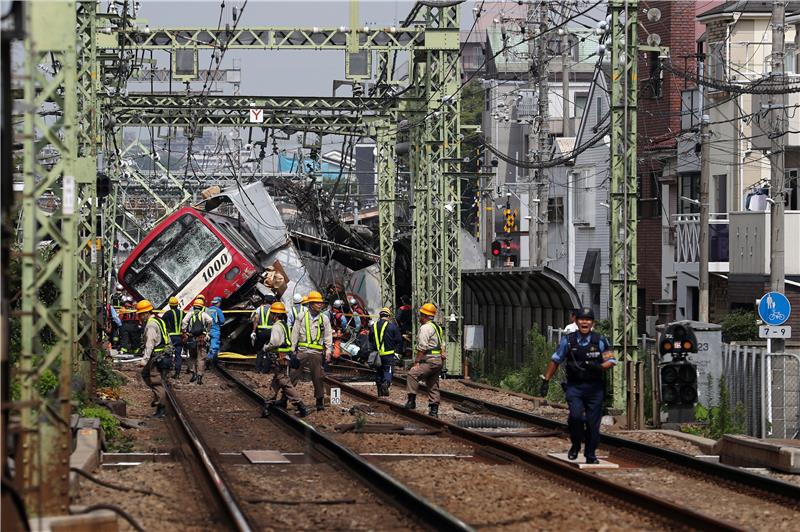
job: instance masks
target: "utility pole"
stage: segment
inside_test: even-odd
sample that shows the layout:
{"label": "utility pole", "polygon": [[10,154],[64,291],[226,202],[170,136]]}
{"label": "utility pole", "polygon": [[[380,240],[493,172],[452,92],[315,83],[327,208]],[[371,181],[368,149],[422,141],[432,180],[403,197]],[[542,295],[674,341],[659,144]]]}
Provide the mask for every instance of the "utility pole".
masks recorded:
{"label": "utility pole", "polygon": [[699,248],[699,278],[698,282],[699,300],[699,322],[709,322],[709,273],[708,269],[709,253],[709,200],[710,162],[710,133],[709,128],[710,116],[703,114],[701,121],[701,164],[700,187],[700,218],[699,223],[700,227]]}
{"label": "utility pole", "polygon": [[[770,160],[771,168],[770,195],[773,201],[771,211],[770,286],[772,291],[783,293],[785,289],[784,215],[785,171],[785,154],[784,149],[786,126],[785,120],[786,106],[786,93],[770,95],[769,108],[773,122]],[[772,26],[772,77],[782,84],[784,79],[785,31],[785,2],[781,0],[773,3]],[[772,339],[772,352],[783,352],[785,348],[785,341],[781,339]]]}
{"label": "utility pole", "polygon": [[562,106],[562,121],[563,119],[562,131],[564,137],[573,137],[572,126],[573,123],[569,116],[570,94],[570,82],[571,60],[570,53],[571,53],[569,33],[567,27],[557,30],[562,36]]}
{"label": "utility pole", "polygon": [[[541,0],[535,9],[533,2],[528,6],[529,35],[538,35],[528,43],[533,68],[534,63],[536,76],[531,75],[529,86],[531,90],[538,88],[538,126],[534,152],[529,155],[529,160],[541,163],[548,146],[549,128],[549,94],[546,33],[548,24],[548,0]],[[534,171],[529,191],[528,203],[530,220],[529,225],[529,266],[534,267],[541,267],[545,265],[547,256],[547,220],[543,218],[547,213],[547,191],[543,169],[539,168]],[[533,226],[535,222],[535,233]]]}

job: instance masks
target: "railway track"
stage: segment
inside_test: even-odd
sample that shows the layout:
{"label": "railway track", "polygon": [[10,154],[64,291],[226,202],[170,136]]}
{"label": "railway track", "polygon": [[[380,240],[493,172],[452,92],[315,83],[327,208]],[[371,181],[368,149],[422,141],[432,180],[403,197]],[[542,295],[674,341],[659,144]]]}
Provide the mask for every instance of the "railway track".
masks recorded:
{"label": "railway track", "polygon": [[[333,427],[331,420],[345,417],[335,411],[365,413],[365,417],[384,421],[373,425],[399,428],[396,434],[369,434],[369,421],[361,434],[346,434],[335,437],[361,454],[375,448],[385,452],[376,454],[393,455],[392,450],[406,452],[397,454],[412,457],[409,447],[421,447],[431,452],[426,457],[411,461],[416,467],[439,473],[431,479],[411,474],[396,462],[381,460],[380,465],[412,488],[476,528],[505,526],[511,523],[525,527],[591,528],[601,526],[604,521],[620,528],[686,528],[708,530],[742,530],[737,525],[675,504],[515,446],[468,429],[403,408],[398,404],[378,398],[358,387],[327,377],[329,386],[342,388],[343,406],[332,406],[327,412],[312,414],[307,420],[321,428],[337,431],[342,425]],[[541,489],[551,500],[556,492],[560,505],[576,513],[574,508],[589,509],[587,520],[579,524],[575,515],[559,515],[538,500],[530,503],[536,512],[522,511],[514,505],[503,506],[505,500],[518,498],[519,485],[528,490]],[[473,491],[479,485],[485,495],[482,508],[466,507],[443,491],[463,489]],[[414,436],[407,433],[421,427],[436,431],[438,442],[427,436]],[[255,382],[261,376],[238,372],[241,381]],[[471,478],[465,473],[475,470],[477,478]],[[551,522],[557,518],[566,519],[565,524]],[[494,476],[500,480],[493,484]]]}
{"label": "railway track", "polygon": [[[630,488],[646,490],[664,497],[680,506],[694,507],[698,511],[750,526],[773,524],[779,528],[800,511],[800,486],[721,464],[701,460],[685,454],[609,434],[602,434],[601,449],[607,451],[611,460],[620,464],[620,469],[595,473]],[[501,431],[492,435],[544,457],[547,451],[567,447],[567,427],[565,423],[475,397],[441,389],[440,416],[453,424],[484,419],[511,421],[506,426],[526,427],[515,437],[515,430]],[[389,401],[381,400],[398,408],[405,399],[404,378],[396,376],[397,385]],[[345,379],[364,380],[363,376],[372,374],[362,368],[341,367]],[[343,386],[347,384],[331,377],[330,385]],[[531,428],[546,430],[533,435],[542,437],[529,437]],[[421,409],[425,407],[424,397],[418,397]],[[693,485],[692,489],[680,489],[681,485]],[[470,425],[478,427],[482,424],[474,422]],[[676,489],[667,489],[673,482]],[[465,430],[461,425],[455,430]],[[378,400],[373,394],[371,400]],[[698,497],[698,492],[706,495]]]}
{"label": "railway track", "polygon": [[[267,419],[260,418],[264,403],[263,397],[221,369],[220,378],[208,372],[203,386],[184,385],[166,388],[172,429],[198,478],[202,479],[206,497],[215,508],[219,522],[214,526],[240,531],[267,529],[300,529],[315,523],[322,529],[449,530],[472,530],[467,525],[418,496],[362,458],[302,421],[282,411]],[[265,448],[271,450],[290,451],[276,453],[283,463],[252,464],[242,456],[244,451]],[[330,494],[348,494],[331,499]]]}

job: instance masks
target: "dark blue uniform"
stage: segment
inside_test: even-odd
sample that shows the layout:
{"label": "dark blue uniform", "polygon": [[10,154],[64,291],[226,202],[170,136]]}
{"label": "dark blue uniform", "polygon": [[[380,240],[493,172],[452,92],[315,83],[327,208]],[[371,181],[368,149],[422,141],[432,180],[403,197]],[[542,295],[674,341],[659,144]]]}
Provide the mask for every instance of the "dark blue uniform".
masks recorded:
{"label": "dark blue uniform", "polygon": [[584,454],[587,459],[594,458],[598,444],[604,394],[604,371],[600,364],[606,362],[617,363],[613,357],[604,358],[603,354],[611,351],[608,340],[596,333],[592,332],[585,336],[576,331],[563,337],[557,350],[551,358],[556,364],[564,364],[567,379],[564,387],[569,408],[568,424],[573,448],[579,448],[582,442],[586,442]]}
{"label": "dark blue uniform", "polygon": [[380,395],[389,396],[388,390],[392,380],[393,366],[395,362],[395,353],[399,354],[402,353],[402,337],[396,324],[391,321],[381,318],[371,327],[369,336],[371,348],[379,353],[381,358],[381,368],[376,371],[376,382]]}

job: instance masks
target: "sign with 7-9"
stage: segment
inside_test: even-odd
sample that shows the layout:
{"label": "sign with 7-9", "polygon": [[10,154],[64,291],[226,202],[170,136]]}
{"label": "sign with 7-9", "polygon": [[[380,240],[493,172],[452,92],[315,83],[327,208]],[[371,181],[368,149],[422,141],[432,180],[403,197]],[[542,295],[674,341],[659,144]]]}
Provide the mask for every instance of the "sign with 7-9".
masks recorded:
{"label": "sign with 7-9", "polygon": [[759,328],[759,338],[768,338],[779,339],[787,339],[791,338],[791,327],[784,325],[777,326],[761,325]]}

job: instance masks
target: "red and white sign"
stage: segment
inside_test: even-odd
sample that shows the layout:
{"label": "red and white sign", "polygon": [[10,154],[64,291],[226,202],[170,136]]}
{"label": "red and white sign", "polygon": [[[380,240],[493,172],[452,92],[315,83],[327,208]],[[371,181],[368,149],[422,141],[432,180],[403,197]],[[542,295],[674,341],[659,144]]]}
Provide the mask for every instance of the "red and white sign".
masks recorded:
{"label": "red and white sign", "polygon": [[249,111],[249,121],[252,123],[263,123],[264,119],[264,114],[263,109],[255,109],[251,108]]}

